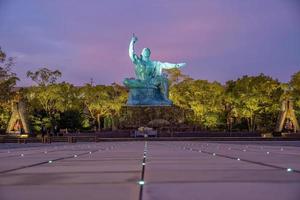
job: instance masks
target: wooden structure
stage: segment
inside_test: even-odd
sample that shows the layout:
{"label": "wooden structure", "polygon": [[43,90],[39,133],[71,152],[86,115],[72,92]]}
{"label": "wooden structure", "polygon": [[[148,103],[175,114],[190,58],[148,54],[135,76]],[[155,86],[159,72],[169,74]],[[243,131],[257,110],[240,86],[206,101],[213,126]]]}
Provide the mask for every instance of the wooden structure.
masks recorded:
{"label": "wooden structure", "polygon": [[12,113],[8,124],[7,131],[5,131],[9,134],[18,135],[23,134],[27,134],[30,132],[28,122],[26,118],[25,104],[21,101],[19,97],[16,98],[16,99],[12,101]]}
{"label": "wooden structure", "polygon": [[279,115],[275,132],[288,132],[295,133],[300,131],[298,122],[293,108],[293,104],[292,100],[288,99],[287,99],[283,101],[282,104],[281,110]]}

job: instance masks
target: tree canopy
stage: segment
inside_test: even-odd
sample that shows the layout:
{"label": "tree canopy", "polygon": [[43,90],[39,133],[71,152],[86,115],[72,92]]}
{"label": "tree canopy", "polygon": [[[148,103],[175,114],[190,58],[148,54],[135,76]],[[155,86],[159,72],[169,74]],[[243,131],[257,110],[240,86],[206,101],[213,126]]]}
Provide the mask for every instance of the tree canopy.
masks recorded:
{"label": "tree canopy", "polygon": [[[170,85],[170,98],[176,106],[180,107],[184,113],[185,119],[184,123],[197,127],[204,130],[225,130],[232,131],[237,130],[260,131],[271,131],[274,129],[281,105],[281,101],[286,98],[291,98],[294,102],[296,114],[300,119],[300,71],[292,75],[291,80],[287,83],[282,83],[272,77],[262,74],[255,76],[244,76],[234,80],[230,80],[223,84],[216,82],[210,82],[206,80],[195,80],[184,74],[178,69],[172,69],[164,71],[168,74]],[[126,103],[128,92],[126,88],[118,84],[104,85],[96,85],[88,84],[78,87],[66,82],[57,83],[62,74],[59,70],[51,70],[46,67],[42,67],[36,71],[27,71],[27,77],[34,81],[37,85],[23,88],[22,90],[18,90],[18,94],[25,102],[33,131],[39,132],[42,126],[46,126],[50,132],[55,127],[66,128],[71,130],[88,129],[101,130],[108,127],[113,128],[117,128],[122,106]],[[5,52],[0,49],[0,129],[5,129],[10,113],[10,103],[16,96],[15,90],[16,82],[20,79],[11,71],[14,64],[14,59],[6,56]]]}
{"label": "tree canopy", "polygon": [[5,129],[8,122],[9,117],[10,113],[10,103],[9,101],[14,98],[14,93],[13,88],[15,87],[16,83],[19,79],[17,77],[15,73],[13,73],[11,68],[14,66],[14,59],[10,57],[7,57],[4,51],[3,52],[0,46],[0,130]]}

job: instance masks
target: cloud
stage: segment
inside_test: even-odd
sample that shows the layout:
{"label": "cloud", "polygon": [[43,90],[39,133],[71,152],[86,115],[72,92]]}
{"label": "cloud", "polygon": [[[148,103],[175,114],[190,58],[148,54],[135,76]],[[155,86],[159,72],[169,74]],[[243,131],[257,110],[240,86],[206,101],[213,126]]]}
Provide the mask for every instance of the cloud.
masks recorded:
{"label": "cloud", "polygon": [[18,57],[16,69],[19,75],[44,65],[62,70],[64,79],[78,85],[87,82],[92,76],[96,83],[107,84],[114,82],[121,82],[126,77],[133,76],[133,66],[128,56],[128,46],[130,38],[133,32],[140,38],[137,44],[137,54],[144,47],[149,47],[152,52],[152,59],[171,62],[187,62],[187,67],[182,70],[195,78],[212,80],[225,81],[246,74],[258,74],[262,72],[272,75],[284,81],[288,80],[292,72],[298,70],[294,66],[299,66],[300,60],[299,54],[300,50],[299,28],[300,18],[299,14],[300,4],[295,1],[275,1],[267,0],[262,2],[258,0],[248,1],[231,0],[230,2],[205,0],[201,1],[194,0],[188,1],[175,0],[151,1],[143,2],[135,0],[116,1],[112,0],[94,1],[89,2],[60,0],[46,1],[29,0],[25,2],[10,1],[1,5],[0,10],[0,43],[3,49],[10,55]]}

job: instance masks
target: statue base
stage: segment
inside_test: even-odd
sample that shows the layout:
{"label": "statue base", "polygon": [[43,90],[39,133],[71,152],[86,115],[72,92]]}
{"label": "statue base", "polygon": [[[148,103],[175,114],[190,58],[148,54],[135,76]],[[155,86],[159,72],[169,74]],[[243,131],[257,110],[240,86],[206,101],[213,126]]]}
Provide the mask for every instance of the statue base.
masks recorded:
{"label": "statue base", "polygon": [[130,106],[126,105],[121,108],[119,124],[121,129],[136,129],[140,127],[151,127],[151,122],[160,123],[157,125],[162,126],[169,126],[181,123],[185,122],[184,121],[184,113],[182,109],[178,107],[173,105],[171,106]]}
{"label": "statue base", "polygon": [[138,105],[144,105],[142,106],[150,105],[161,106],[165,105],[170,106],[172,105],[172,101],[169,100],[164,98],[161,93],[161,92],[158,88],[152,87],[154,88],[150,87],[145,88],[139,87],[141,88],[130,88],[128,98],[127,105],[133,106]]}

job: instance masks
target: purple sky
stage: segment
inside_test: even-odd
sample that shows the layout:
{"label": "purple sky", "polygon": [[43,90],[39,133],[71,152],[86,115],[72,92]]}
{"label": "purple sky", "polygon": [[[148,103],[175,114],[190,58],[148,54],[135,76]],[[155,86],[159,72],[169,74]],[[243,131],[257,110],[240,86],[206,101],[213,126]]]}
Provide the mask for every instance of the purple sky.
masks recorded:
{"label": "purple sky", "polygon": [[10,56],[17,57],[15,70],[22,79],[19,85],[27,85],[32,83],[25,76],[27,70],[35,70],[40,67],[47,66],[51,69],[59,69],[63,74],[62,79],[77,85],[81,85],[88,82],[93,78],[96,84],[109,84],[113,82],[121,83],[124,78],[133,76],[133,67],[128,56],[128,45],[133,31],[139,38],[137,48],[138,54],[144,46],[152,50],[152,59],[171,62],[186,62],[187,66],[183,69],[184,73],[198,79],[216,80],[223,83],[227,80],[236,78],[246,74],[253,75],[264,73],[285,82],[289,80],[291,75],[300,69],[300,0],[166,0],[73,0],[0,0],[0,46]]}

